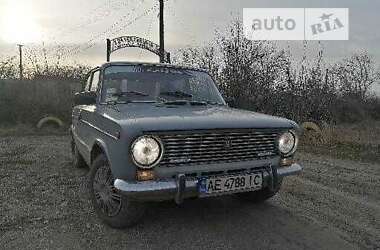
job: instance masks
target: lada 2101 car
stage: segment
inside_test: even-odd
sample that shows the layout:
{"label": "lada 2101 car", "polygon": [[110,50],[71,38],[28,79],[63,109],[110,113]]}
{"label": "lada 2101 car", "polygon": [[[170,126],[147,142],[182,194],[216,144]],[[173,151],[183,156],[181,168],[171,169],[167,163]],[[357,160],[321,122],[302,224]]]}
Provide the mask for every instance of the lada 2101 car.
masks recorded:
{"label": "lada 2101 car", "polygon": [[297,148],[299,128],[295,122],[282,118],[231,108],[225,102],[209,74],[201,70],[170,65],[120,62],[111,62],[94,69],[90,73],[84,91],[76,94],[72,117],[71,135],[74,163],[76,167],[90,166],[88,182],[91,198],[97,214],[106,223],[113,227],[122,228],[136,223],[141,217],[148,201],[174,200],[180,204],[185,198],[196,197],[206,197],[230,194],[255,202],[261,202],[273,196],[279,191],[283,178],[301,171],[301,166],[293,161],[293,156]]}

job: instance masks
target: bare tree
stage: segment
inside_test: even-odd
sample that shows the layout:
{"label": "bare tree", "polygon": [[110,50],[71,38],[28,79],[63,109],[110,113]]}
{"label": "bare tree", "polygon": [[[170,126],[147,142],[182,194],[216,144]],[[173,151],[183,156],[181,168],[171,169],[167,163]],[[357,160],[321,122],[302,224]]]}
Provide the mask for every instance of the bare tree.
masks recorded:
{"label": "bare tree", "polygon": [[334,72],[333,72],[339,81],[339,87],[342,94],[358,98],[363,101],[367,97],[370,92],[371,87],[380,80],[380,76],[379,72],[375,70],[375,65],[373,59],[366,52],[362,52],[353,55],[334,66]]}

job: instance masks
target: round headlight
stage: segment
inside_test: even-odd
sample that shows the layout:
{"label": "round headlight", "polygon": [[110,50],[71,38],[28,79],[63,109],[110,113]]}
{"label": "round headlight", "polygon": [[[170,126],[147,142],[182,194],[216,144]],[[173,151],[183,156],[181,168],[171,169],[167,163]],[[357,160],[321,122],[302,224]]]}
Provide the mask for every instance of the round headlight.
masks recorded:
{"label": "round headlight", "polygon": [[296,150],[298,142],[298,139],[295,133],[289,131],[287,132],[286,132],[279,137],[278,146],[278,147],[280,151],[283,155],[289,155],[293,154]]}
{"label": "round headlight", "polygon": [[149,136],[143,136],[138,138],[133,142],[131,150],[133,159],[134,159],[135,164],[142,168],[151,168],[156,164],[158,163],[160,158],[162,154],[162,150],[161,145],[157,138]]}

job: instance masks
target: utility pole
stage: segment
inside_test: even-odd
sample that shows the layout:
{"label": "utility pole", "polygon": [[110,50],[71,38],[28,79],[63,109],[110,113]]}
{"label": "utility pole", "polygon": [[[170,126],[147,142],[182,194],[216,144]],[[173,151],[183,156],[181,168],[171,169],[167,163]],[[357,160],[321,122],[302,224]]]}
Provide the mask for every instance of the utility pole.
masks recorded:
{"label": "utility pole", "polygon": [[25,45],[20,44],[16,45],[19,47],[19,61],[20,59],[19,64],[20,80],[24,79],[23,78],[23,71],[22,56],[22,47]]}
{"label": "utility pole", "polygon": [[164,28],[164,0],[159,0],[160,4],[159,22],[159,26],[160,44],[160,63],[164,63],[166,61],[165,58],[165,53]]}

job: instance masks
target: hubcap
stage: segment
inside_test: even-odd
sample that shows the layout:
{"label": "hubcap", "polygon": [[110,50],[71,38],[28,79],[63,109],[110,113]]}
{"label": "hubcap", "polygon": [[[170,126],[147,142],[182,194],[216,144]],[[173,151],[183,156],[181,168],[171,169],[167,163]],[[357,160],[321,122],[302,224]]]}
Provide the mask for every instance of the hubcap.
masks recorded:
{"label": "hubcap", "polygon": [[101,166],[103,167],[98,168],[94,178],[93,184],[93,188],[96,202],[101,211],[108,216],[112,217],[118,214],[121,208],[121,196],[117,192],[117,191],[113,185],[114,178],[113,177],[111,171],[109,167],[105,165]]}

